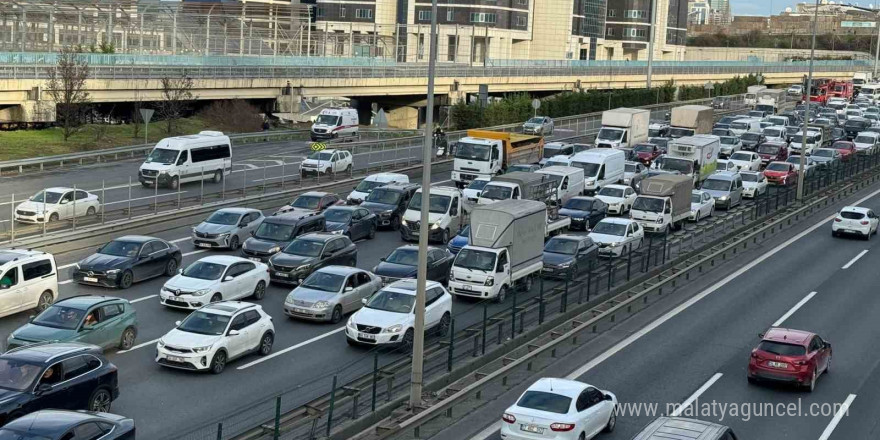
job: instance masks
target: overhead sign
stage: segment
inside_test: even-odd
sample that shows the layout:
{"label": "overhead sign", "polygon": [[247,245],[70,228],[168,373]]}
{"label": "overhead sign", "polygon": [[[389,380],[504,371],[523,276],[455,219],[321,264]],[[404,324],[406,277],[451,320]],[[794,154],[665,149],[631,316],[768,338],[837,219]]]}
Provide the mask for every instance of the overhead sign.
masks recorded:
{"label": "overhead sign", "polygon": [[311,145],[311,150],[317,152],[317,151],[321,151],[326,149],[326,145],[325,144],[320,142],[316,142]]}
{"label": "overhead sign", "polygon": [[841,21],[841,27],[846,28],[873,28],[876,26],[876,22],[867,22],[845,21]]}

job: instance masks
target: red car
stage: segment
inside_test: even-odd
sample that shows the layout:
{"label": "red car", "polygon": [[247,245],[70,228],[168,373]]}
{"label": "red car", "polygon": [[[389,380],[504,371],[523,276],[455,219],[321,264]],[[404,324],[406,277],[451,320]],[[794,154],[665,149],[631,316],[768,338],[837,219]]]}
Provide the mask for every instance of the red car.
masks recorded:
{"label": "red car", "polygon": [[774,161],[767,165],[763,173],[770,184],[784,185],[782,186],[797,184],[798,172],[794,164],[787,162]]}
{"label": "red car", "polygon": [[780,142],[763,142],[755,150],[759,155],[765,165],[773,161],[785,161],[788,156],[788,149],[787,144]]}
{"label": "red car", "polygon": [[845,162],[850,160],[856,153],[856,149],[854,143],[850,141],[837,141],[832,144],[830,148],[833,148],[839,150],[841,157],[841,161]]}
{"label": "red car", "polygon": [[781,328],[770,328],[766,334],[758,335],[763,339],[751,353],[748,368],[748,379],[750,383],[754,383],[758,380],[768,380],[792,383],[807,388],[810,392],[814,389],[816,381],[820,374],[827,372],[831,364],[832,354],[831,344],[811,332]]}
{"label": "red car", "polygon": [[637,157],[639,161],[648,166],[658,157],[663,153],[657,145],[648,143],[641,143],[633,146],[633,155]]}

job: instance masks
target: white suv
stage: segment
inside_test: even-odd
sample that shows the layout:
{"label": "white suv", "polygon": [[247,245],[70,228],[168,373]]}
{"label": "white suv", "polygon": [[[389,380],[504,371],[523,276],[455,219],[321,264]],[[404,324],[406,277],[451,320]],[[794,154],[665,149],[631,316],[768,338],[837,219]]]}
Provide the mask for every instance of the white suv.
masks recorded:
{"label": "white suv", "polygon": [[[413,341],[415,320],[414,307],[416,299],[416,279],[407,279],[395,282],[385,287],[368,299],[364,299],[364,306],[350,317],[346,326],[346,340],[351,345],[399,345],[405,350],[411,349]],[[442,337],[448,333],[451,320],[452,297],[440,283],[428,281],[426,287],[425,329],[435,329]]]}
{"label": "white suv", "polygon": [[85,191],[62,187],[55,187],[43,190],[17,206],[15,210],[15,220],[24,223],[43,223],[70,218],[96,215],[100,209],[100,202],[97,196]]}
{"label": "white suv", "polygon": [[227,301],[210,304],[194,311],[182,321],[176,323],[177,327],[166,334],[157,343],[156,362],[161,365],[174,368],[201,371],[209,370],[212,374],[220,374],[230,360],[255,352],[264,357],[271,352],[275,334],[272,318],[258,305],[234,301]]}
{"label": "white suv", "polygon": [[55,261],[52,255],[44,252],[19,249],[5,249],[0,251],[0,317],[7,316],[18,312],[33,309],[40,313],[50,306],[58,296],[58,281]]}
{"label": "white suv", "polygon": [[326,150],[318,151],[311,153],[301,164],[301,175],[314,174],[327,174],[350,173],[353,166],[353,155],[347,150],[327,149]]}

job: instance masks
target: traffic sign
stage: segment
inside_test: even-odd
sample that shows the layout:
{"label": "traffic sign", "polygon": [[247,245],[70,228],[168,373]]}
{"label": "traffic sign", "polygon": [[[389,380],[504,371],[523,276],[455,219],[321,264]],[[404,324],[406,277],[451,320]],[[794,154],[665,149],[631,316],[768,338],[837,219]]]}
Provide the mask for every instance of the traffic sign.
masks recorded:
{"label": "traffic sign", "polygon": [[541,101],[538,99],[536,98],[532,100],[531,105],[535,110],[539,109],[541,106]]}
{"label": "traffic sign", "polygon": [[311,145],[311,150],[316,152],[319,151],[326,149],[326,144],[325,144],[321,142],[316,142]]}

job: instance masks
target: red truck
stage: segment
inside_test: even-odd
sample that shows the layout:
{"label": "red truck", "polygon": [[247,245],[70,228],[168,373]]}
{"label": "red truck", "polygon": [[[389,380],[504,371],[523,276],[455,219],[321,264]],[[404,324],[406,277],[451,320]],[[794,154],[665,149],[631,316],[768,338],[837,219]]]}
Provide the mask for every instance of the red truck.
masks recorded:
{"label": "red truck", "polygon": [[838,97],[847,99],[848,102],[853,98],[854,88],[852,81],[836,81],[831,84],[830,95],[832,97]]}

